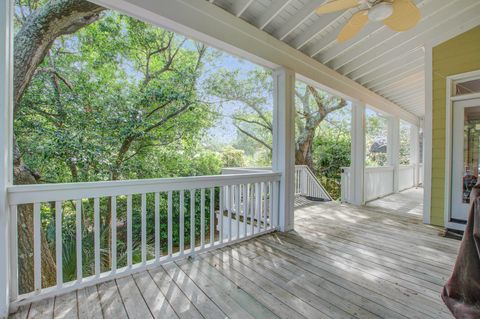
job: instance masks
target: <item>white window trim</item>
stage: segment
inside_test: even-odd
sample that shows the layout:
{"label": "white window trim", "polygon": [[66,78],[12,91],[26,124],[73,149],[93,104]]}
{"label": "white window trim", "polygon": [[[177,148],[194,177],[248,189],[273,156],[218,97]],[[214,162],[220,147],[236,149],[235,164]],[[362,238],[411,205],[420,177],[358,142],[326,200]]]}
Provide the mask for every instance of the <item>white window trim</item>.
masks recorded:
{"label": "white window trim", "polygon": [[451,195],[452,191],[451,186],[452,162],[453,158],[452,149],[452,110],[454,102],[468,100],[475,98],[480,98],[480,93],[475,93],[456,96],[453,96],[454,85],[458,82],[472,80],[480,79],[480,70],[453,75],[446,78],[446,110],[445,143],[445,180],[444,187],[445,191],[444,206],[444,224],[446,228],[461,230],[465,230],[465,224],[463,224],[451,221]]}

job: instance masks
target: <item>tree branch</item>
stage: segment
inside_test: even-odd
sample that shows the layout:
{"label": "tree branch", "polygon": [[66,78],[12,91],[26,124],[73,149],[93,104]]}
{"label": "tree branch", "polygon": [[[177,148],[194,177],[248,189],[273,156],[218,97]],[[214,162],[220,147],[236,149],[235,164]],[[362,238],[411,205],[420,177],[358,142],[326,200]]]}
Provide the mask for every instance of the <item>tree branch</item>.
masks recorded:
{"label": "tree branch", "polygon": [[14,39],[15,44],[14,59],[14,95],[15,115],[18,111],[19,103],[36,70],[48,52],[54,41],[60,36],[73,33],[85,26],[91,24],[100,17],[100,13],[104,8],[85,0],[50,0],[30,15],[16,35]]}
{"label": "tree branch", "polygon": [[264,146],[271,151],[272,151],[272,147],[265,142],[261,140],[252,134],[244,130],[238,125],[234,123],[234,126],[242,133],[259,143]]}
{"label": "tree branch", "polygon": [[271,133],[272,129],[272,126],[261,123],[254,120],[248,120],[248,119],[235,116],[231,116],[232,119],[235,120],[247,123],[254,124],[258,125],[270,131]]}

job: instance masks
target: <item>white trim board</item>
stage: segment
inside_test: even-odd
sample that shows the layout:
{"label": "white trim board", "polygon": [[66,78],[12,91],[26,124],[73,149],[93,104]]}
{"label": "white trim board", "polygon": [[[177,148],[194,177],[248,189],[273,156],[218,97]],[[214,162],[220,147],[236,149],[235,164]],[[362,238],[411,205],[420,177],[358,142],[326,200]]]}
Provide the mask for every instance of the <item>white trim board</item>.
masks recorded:
{"label": "white trim board", "polygon": [[0,2],[0,75],[2,79],[0,83],[0,117],[1,121],[0,126],[0,161],[0,256],[3,256],[0,265],[0,318],[8,317],[10,296],[15,294],[16,290],[11,284],[12,280],[11,267],[15,260],[10,259],[11,244],[10,237],[10,214],[7,193],[7,188],[12,184],[13,164],[12,156],[13,144],[13,33],[13,13],[14,7],[13,0],[4,0]]}
{"label": "white trim board", "polygon": [[116,10],[174,31],[221,49],[246,58],[263,65],[271,67],[282,66],[290,69],[296,73],[323,85],[335,92],[340,92],[348,96],[353,100],[364,102],[418,126],[419,118],[352,80],[344,76],[266,33],[206,1],[190,0],[90,0],[100,5]]}
{"label": "white trim board", "polygon": [[479,96],[478,94],[470,94],[459,96],[452,96],[452,90],[455,83],[463,80],[480,79],[480,70],[449,76],[446,79],[446,103],[445,143],[445,169],[444,192],[444,221],[445,227],[456,229],[461,228],[462,231],[466,225],[457,223],[451,221],[451,186],[452,164],[453,159],[452,144],[452,111],[453,103],[457,101],[469,100]]}

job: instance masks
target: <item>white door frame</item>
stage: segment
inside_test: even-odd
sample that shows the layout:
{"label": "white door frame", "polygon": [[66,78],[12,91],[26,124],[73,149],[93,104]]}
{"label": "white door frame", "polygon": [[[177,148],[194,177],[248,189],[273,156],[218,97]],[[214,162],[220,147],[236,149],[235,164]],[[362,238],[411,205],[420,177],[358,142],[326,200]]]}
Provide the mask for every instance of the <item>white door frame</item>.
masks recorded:
{"label": "white door frame", "polygon": [[480,93],[474,93],[457,96],[453,96],[453,91],[455,83],[469,80],[480,79],[480,70],[476,71],[470,72],[449,76],[446,79],[446,111],[445,142],[445,150],[446,154],[445,159],[445,182],[444,187],[445,191],[444,208],[444,224],[446,228],[461,230],[465,230],[465,224],[457,223],[451,221],[451,181],[453,153],[452,150],[452,119],[453,121],[452,113],[453,103],[457,101],[469,100],[476,98],[480,98]]}

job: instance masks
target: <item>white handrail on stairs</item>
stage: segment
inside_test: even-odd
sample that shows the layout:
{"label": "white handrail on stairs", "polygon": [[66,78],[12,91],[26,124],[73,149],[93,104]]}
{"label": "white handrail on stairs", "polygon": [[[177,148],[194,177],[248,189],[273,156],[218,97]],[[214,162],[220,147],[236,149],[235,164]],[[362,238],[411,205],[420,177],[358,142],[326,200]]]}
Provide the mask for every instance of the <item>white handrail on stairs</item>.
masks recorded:
{"label": "white handrail on stairs", "polygon": [[309,196],[314,197],[321,198],[325,200],[332,200],[332,198],[315,175],[307,165],[295,165],[295,195]]}
{"label": "white handrail on stairs", "polygon": [[[325,200],[333,200],[332,198],[315,175],[307,165],[295,165],[295,177],[294,181],[295,185],[295,195],[306,196],[321,198]],[[222,168],[222,174],[239,174],[252,173],[266,171],[271,171],[271,167],[256,167],[254,168],[251,167],[247,168]]]}

